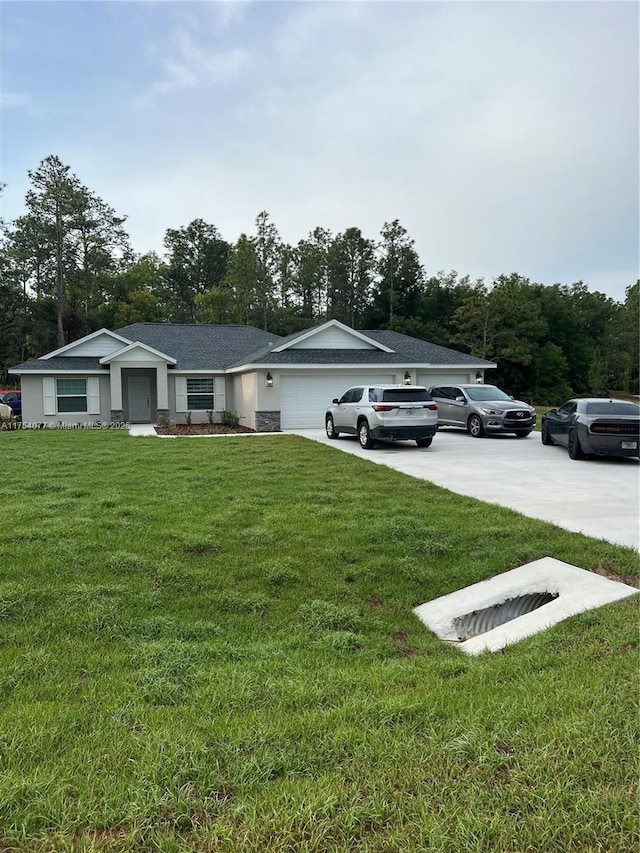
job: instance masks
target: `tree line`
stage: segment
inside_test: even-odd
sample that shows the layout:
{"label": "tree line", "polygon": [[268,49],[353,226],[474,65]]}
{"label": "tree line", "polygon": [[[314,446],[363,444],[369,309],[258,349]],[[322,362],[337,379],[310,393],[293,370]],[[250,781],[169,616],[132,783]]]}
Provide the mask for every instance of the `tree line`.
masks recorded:
{"label": "tree line", "polygon": [[376,240],[366,236],[355,226],[337,234],[318,226],[295,245],[286,244],[266,210],[258,213],[251,233],[242,233],[234,244],[224,240],[216,226],[197,218],[183,227],[165,230],[164,253],[135,254],[124,226],[126,220],[81,182],[68,166],[52,154],[30,172],[24,215],[2,225],[0,244],[0,370],[2,384],[8,384],[8,367],[55,349],[101,327],[116,328],[136,322],[250,324],[283,336],[333,318],[357,329],[390,329],[496,362],[498,367],[491,380],[542,405],[556,403],[573,394],[638,393],[639,281],[628,286],[624,302],[618,302],[578,281],[570,285],[536,283],[516,273],[500,275],[490,283],[453,272],[427,273],[409,235],[397,219],[384,224]]}

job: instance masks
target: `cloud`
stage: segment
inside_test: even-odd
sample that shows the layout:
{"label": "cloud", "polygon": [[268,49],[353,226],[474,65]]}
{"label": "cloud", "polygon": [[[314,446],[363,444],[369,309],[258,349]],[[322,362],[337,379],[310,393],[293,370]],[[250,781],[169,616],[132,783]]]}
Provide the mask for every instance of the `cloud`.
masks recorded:
{"label": "cloud", "polygon": [[211,6],[217,24],[226,28],[236,26],[244,21],[251,5],[251,0],[216,0]]}
{"label": "cloud", "polygon": [[[139,45],[132,71],[124,62],[113,80],[111,110],[96,102],[91,122],[77,122],[71,130],[42,128],[39,138],[64,140],[55,149],[88,185],[129,218],[128,224],[137,251],[161,248],[163,232],[199,217],[216,224],[225,238],[234,241],[242,231],[251,232],[256,214],[266,208],[286,241],[295,243],[319,224],[337,232],[354,225],[375,238],[384,222],[397,218],[409,230],[428,272],[449,268],[487,279],[514,270],[541,282],[605,281],[622,296],[638,255],[638,82],[637,8],[625,3],[256,3],[159,4],[164,12],[150,16],[141,4],[132,4]],[[136,88],[144,93],[128,100],[116,95]]]}
{"label": "cloud", "polygon": [[167,52],[162,61],[162,77],[154,82],[140,95],[135,98],[133,105],[136,109],[149,104],[161,96],[180,92],[181,90],[202,87],[233,79],[240,75],[250,62],[250,54],[242,48],[234,48],[224,51],[211,50],[199,44],[196,38],[186,29],[182,28],[173,33],[168,48],[153,49],[152,53]]}
{"label": "cloud", "polygon": [[16,109],[29,111],[33,111],[33,102],[31,97],[29,94],[14,92],[0,91],[0,109],[5,110],[12,109]]}

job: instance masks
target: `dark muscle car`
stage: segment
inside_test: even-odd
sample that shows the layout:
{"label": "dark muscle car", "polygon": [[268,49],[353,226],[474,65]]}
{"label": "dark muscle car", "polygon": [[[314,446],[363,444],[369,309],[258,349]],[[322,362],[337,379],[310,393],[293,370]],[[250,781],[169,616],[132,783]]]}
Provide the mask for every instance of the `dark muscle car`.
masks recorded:
{"label": "dark muscle car", "polygon": [[541,438],[544,445],[560,445],[566,447],[571,459],[579,460],[591,455],[627,457],[638,457],[640,444],[640,405],[629,401],[606,398],[584,398],[570,400],[557,409],[552,409],[542,417]]}

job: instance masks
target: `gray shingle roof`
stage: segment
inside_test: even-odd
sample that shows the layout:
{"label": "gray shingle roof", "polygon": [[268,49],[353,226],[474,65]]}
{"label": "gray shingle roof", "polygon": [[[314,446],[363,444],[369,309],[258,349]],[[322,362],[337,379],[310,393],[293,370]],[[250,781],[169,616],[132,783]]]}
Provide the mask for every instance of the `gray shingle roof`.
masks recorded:
{"label": "gray shingle roof", "polygon": [[12,368],[14,370],[50,371],[54,372],[67,371],[80,371],[84,372],[93,371],[103,371],[108,373],[110,367],[101,365],[99,357],[73,357],[58,356],[48,359],[34,359]]}
{"label": "gray shingle roof", "polygon": [[269,347],[264,347],[237,362],[233,367],[239,367],[246,363],[270,365],[281,364],[310,364],[346,365],[379,364],[462,365],[476,367],[494,366],[492,362],[392,331],[383,330],[379,331],[361,330],[361,334],[389,348],[392,352],[369,349],[289,349],[278,352],[272,352],[273,348],[282,345],[283,341],[297,338],[299,333],[287,339],[283,339]]}
{"label": "gray shingle roof", "polygon": [[[488,367],[495,366],[492,362],[395,332],[384,330],[360,331],[363,335],[389,348],[392,352],[373,349],[289,349],[279,352],[271,351],[286,341],[293,340],[303,333],[297,333],[286,338],[249,326],[135,323],[115,330],[117,334],[133,342],[138,341],[176,359],[175,370],[203,370],[222,371],[247,364],[276,365],[345,365],[386,364]],[[18,366],[13,370],[52,371],[75,370],[80,371],[109,370],[100,365],[97,357],[56,356],[49,359],[35,359]]]}
{"label": "gray shingle roof", "polygon": [[[441,352],[426,351],[423,353],[391,352],[369,349],[297,349],[280,352],[269,352],[257,358],[249,358],[233,366],[240,367],[245,363],[267,365],[307,364],[345,365],[391,364],[398,365],[452,365],[478,367],[487,367],[493,363],[442,348],[438,348]],[[445,352],[448,357],[442,357]]]}
{"label": "gray shingle roof", "polygon": [[250,326],[226,325],[198,325],[137,323],[115,330],[117,334],[133,341],[139,341],[176,359],[175,370],[223,370],[234,364],[245,360],[248,355],[262,347],[275,346],[283,339],[279,336]]}
{"label": "gray shingle roof", "polygon": [[374,330],[372,331],[361,331],[364,335],[396,351],[405,355],[409,363],[418,362],[425,362],[436,365],[441,364],[484,366],[493,365],[493,362],[482,359],[448,348],[392,331],[386,330]]}

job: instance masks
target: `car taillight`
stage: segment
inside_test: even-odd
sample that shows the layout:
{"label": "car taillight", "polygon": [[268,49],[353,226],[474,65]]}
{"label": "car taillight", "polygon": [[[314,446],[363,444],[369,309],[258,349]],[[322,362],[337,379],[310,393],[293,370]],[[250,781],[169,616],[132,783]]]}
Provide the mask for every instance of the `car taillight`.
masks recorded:
{"label": "car taillight", "polygon": [[436,403],[431,403],[426,407],[430,410],[437,411],[438,407]]}
{"label": "car taillight", "polygon": [[388,412],[398,408],[398,406],[377,404],[374,404],[372,407],[374,411],[379,412]]}

